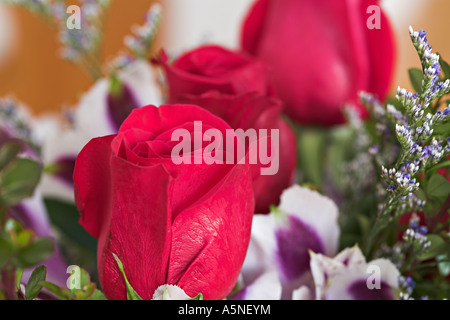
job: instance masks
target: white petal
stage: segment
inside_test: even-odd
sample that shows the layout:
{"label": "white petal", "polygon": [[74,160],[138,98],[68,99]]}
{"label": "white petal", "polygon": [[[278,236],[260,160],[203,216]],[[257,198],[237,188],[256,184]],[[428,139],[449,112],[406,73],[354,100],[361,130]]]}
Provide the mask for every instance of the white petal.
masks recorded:
{"label": "white petal", "polygon": [[282,291],[282,287],[276,271],[272,271],[263,274],[259,277],[251,284],[244,288],[243,295],[241,296],[242,300],[280,300]]}
{"label": "white petal", "polygon": [[[76,127],[85,135],[91,138],[117,133],[114,125],[109,117],[109,112],[106,98],[108,94],[109,84],[107,79],[101,79],[82,98],[75,113],[75,119]],[[147,63],[143,61],[135,61],[118,73],[118,77],[123,83],[129,87],[141,107],[152,104],[158,106],[162,103],[162,94],[156,80],[156,71]]]}
{"label": "white petal", "polygon": [[338,208],[332,200],[315,191],[295,185],[283,192],[279,208],[288,214],[294,215],[315,230],[322,241],[324,246],[325,254],[329,256],[334,256],[337,249],[340,231],[338,223]]}
{"label": "white petal", "polygon": [[346,266],[341,262],[332,258],[325,256],[321,254],[317,254],[310,252],[310,266],[314,281],[316,290],[315,295],[318,300],[322,299],[325,287],[326,287],[327,281],[329,279],[340,272]]}
{"label": "white petal", "polygon": [[312,298],[311,292],[309,288],[305,286],[303,286],[298,289],[293,291],[292,298],[292,300],[311,300]]}
{"label": "white petal", "polygon": [[356,265],[365,264],[366,262],[365,256],[363,254],[359,247],[359,246],[356,245],[351,248],[347,248],[340,252],[340,253],[333,259],[341,262],[346,266],[352,266]]}
{"label": "white petal", "polygon": [[186,294],[184,290],[179,287],[175,285],[170,285],[166,284],[166,285],[159,286],[154,292],[152,300],[187,300],[191,298]]}
{"label": "white petal", "polygon": [[251,234],[251,237],[247,253],[241,273],[242,273],[244,284],[249,284],[262,274],[275,268],[274,255],[276,248],[276,243],[274,231],[275,225],[275,221],[272,214],[266,215],[255,215],[253,219]]}
{"label": "white petal", "polygon": [[119,73],[119,78],[131,88],[141,106],[151,105],[160,106],[163,102],[162,93],[157,83],[157,69],[153,68],[149,63],[143,60],[136,60]]}
{"label": "white petal", "polygon": [[[35,123],[33,131],[35,135],[42,147],[42,161],[45,166],[53,163],[62,157],[72,157],[76,159],[77,155],[89,140],[87,136],[72,129],[66,129],[62,127],[60,123],[55,119],[47,117],[41,119]],[[73,186],[50,174],[44,174],[40,182],[40,186],[44,196],[50,196],[67,201],[74,202]]]}
{"label": "white petal", "polygon": [[376,259],[367,264],[370,266],[374,265],[379,267],[381,271],[381,277],[385,283],[386,282],[389,285],[394,288],[398,288],[399,284],[398,282],[399,280],[400,274],[398,270],[395,266],[390,260],[384,259]]}
{"label": "white petal", "polygon": [[75,123],[77,131],[83,132],[87,136],[92,138],[111,134],[115,133],[114,127],[108,115],[107,105],[108,81],[103,79],[95,83],[93,87],[82,97],[80,102],[75,111]]}
{"label": "white petal", "polygon": [[329,279],[324,295],[325,298],[331,300],[342,300],[363,299],[367,299],[363,296],[354,297],[349,289],[356,283],[367,287],[367,292],[372,292],[375,296],[379,292],[377,288],[370,288],[368,283],[372,283],[371,278],[374,274],[371,267],[375,266],[379,268],[380,272],[380,277],[378,280],[381,286],[380,289],[387,289],[381,285],[389,285],[390,291],[392,288],[392,298],[395,298],[395,294],[394,290],[398,287],[398,282],[399,272],[391,262],[384,259],[379,259],[366,264],[355,265],[341,270],[343,271]]}

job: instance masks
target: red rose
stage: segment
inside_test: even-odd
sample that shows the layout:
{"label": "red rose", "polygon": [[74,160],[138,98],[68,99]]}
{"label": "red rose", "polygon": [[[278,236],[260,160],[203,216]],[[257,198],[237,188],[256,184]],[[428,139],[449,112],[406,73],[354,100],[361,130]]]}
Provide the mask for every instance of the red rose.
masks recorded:
{"label": "red rose", "polygon": [[233,52],[218,46],[205,46],[186,53],[175,61],[172,65],[168,64],[167,58],[162,51],[159,63],[164,66],[166,73],[169,86],[169,103],[177,103],[184,95],[189,94],[200,95],[211,90],[215,90],[225,94],[243,94],[251,92],[257,92],[263,95],[274,95],[273,90],[268,79],[268,69],[266,63],[245,54],[241,54]]}
{"label": "red rose", "polygon": [[233,128],[247,130],[252,128],[256,130],[265,129],[271,130],[275,129],[279,130],[279,153],[272,157],[278,157],[279,161],[279,167],[278,172],[274,175],[258,175],[254,182],[255,206],[255,213],[264,213],[269,212],[270,205],[278,205],[281,193],[292,184],[296,170],[296,139],[295,135],[290,127],[280,116],[282,109],[280,100],[263,96],[254,92],[242,95],[230,95],[222,94],[216,91],[210,91],[200,96],[188,95],[181,99],[182,102],[201,106],[207,110],[223,119]]}
{"label": "red rose", "polygon": [[[235,284],[244,260],[249,240],[254,204],[250,166],[246,164],[187,164],[175,165],[171,157],[171,151],[178,142],[173,142],[171,136],[175,129],[184,129],[194,134],[194,121],[202,121],[202,132],[209,128],[215,128],[224,134],[229,127],[223,120],[196,106],[184,105],[169,105],[158,107],[150,106],[134,110],[121,126],[118,134],[94,139],[87,144],[77,158],[74,175],[76,203],[81,213],[80,224],[98,240],[98,271],[101,285],[108,299],[126,299],[126,289],[124,280],[113,257],[114,252],[123,263],[125,272],[131,285],[143,299],[150,299],[158,286],[166,284],[178,285],[191,297],[201,292],[206,299],[222,299],[230,292]],[[188,155],[193,158],[199,148]],[[206,148],[205,142],[200,151]]]}
{"label": "red rose", "polygon": [[[367,21],[372,15],[367,13],[368,6],[378,4],[378,0],[337,0],[259,0],[253,7],[243,25],[242,40],[243,49],[249,53],[268,62],[271,68],[275,89],[285,104],[286,113],[299,123],[310,124],[332,125],[345,122],[340,109],[347,103],[358,103],[358,92],[362,90],[377,94],[380,99],[384,98],[390,85],[393,69],[394,43],[388,20],[381,11],[380,18],[381,29],[368,29]],[[366,113],[365,109],[361,107],[362,112]]]}
{"label": "red rose", "polygon": [[189,52],[177,59],[173,64],[169,64],[164,54],[159,59],[166,72],[168,82],[169,98],[170,103],[186,103],[198,105],[206,109],[225,120],[234,129],[279,129],[279,172],[274,175],[261,176],[255,180],[254,189],[257,213],[268,213],[270,205],[277,205],[282,191],[292,184],[296,169],[296,142],[295,135],[291,128],[281,117],[282,103],[274,97],[275,93],[269,80],[266,63],[242,53],[235,52],[216,46],[204,46]]}

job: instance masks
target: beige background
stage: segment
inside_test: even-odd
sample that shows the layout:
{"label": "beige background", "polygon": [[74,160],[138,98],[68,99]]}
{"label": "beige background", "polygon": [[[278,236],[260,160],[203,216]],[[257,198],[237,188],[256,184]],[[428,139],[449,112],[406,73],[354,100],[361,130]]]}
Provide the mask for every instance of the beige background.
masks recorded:
{"label": "beige background", "polygon": [[[36,112],[56,110],[76,103],[82,93],[92,85],[92,81],[72,65],[58,58],[58,48],[57,37],[44,22],[22,9],[2,6],[0,8],[0,96],[13,95],[27,104]],[[252,0],[162,0],[164,11],[164,22],[153,51],[157,52],[162,45],[169,53],[176,54],[205,42],[217,42],[230,47],[237,47],[239,26]],[[393,82],[393,89],[398,84],[408,87],[407,68],[420,65],[409,39],[407,26],[411,25],[416,29],[424,29],[428,31],[430,41],[435,49],[450,61],[450,0],[385,0],[382,4],[390,18],[397,35],[397,63],[396,76]],[[133,24],[143,24],[144,14],[154,0],[114,0],[110,11],[105,29],[105,40],[103,48],[103,61],[108,61],[123,49],[123,37],[128,34]]]}

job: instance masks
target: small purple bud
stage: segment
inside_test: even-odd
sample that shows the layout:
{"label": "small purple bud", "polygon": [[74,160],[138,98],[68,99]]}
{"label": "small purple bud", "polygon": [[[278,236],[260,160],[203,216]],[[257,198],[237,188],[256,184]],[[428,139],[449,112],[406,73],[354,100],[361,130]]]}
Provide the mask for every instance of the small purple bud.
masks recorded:
{"label": "small purple bud", "polygon": [[420,228],[420,232],[422,235],[426,235],[428,232],[428,228],[425,226],[421,226]]}

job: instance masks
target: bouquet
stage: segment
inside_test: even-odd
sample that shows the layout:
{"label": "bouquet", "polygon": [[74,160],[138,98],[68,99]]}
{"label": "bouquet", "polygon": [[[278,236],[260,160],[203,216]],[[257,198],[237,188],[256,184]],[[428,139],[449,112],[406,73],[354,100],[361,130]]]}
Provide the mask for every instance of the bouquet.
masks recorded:
{"label": "bouquet", "polygon": [[409,69],[412,91],[399,87],[394,95],[388,94],[394,69],[395,41],[388,19],[376,1],[341,1],[257,0],[242,24],[240,50],[208,43],[174,56],[162,48],[155,54],[155,39],[164,12],[158,3],[149,8],[142,26],[136,26],[124,40],[125,50],[110,62],[99,61],[103,28],[110,1],[81,0],[79,6],[69,6],[61,0],[36,1],[14,0],[2,2],[27,9],[49,23],[59,34],[62,58],[72,63],[93,80],[93,87],[84,94],[77,105],[57,115],[34,117],[19,100],[6,96],[0,102],[0,299],[17,300],[49,299],[72,300],[381,300],[448,299],[450,295],[450,99],[450,66],[429,43],[426,31],[406,30],[422,67]]}

